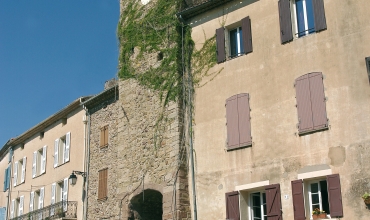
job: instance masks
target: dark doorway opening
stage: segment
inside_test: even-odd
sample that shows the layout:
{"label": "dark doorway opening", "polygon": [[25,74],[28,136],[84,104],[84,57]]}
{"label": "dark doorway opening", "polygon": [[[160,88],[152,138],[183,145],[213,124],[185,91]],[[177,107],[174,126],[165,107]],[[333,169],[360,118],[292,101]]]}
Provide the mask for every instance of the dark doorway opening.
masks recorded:
{"label": "dark doorway opening", "polygon": [[163,197],[161,193],[155,190],[147,189],[142,192],[131,199],[129,206],[129,215],[128,220],[162,220],[163,208],[163,201]]}

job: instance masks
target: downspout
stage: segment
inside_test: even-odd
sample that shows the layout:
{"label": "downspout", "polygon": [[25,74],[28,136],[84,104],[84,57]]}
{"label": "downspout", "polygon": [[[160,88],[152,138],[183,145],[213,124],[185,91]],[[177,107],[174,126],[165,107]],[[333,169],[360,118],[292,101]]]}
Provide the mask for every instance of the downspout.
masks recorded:
{"label": "downspout", "polygon": [[191,173],[192,185],[193,208],[193,216],[194,220],[197,220],[197,212],[196,193],[195,176],[194,163],[194,159],[193,155],[194,153],[192,137],[193,130],[192,129],[192,107],[191,103],[192,99],[192,91],[191,93],[192,88],[192,84],[190,68],[190,66],[188,70],[185,66],[184,51],[184,31],[185,21],[182,17],[180,14],[178,17],[182,25],[182,66],[183,74],[185,74],[185,72],[188,72],[188,95],[189,115],[189,126],[188,124],[189,139],[190,169]]}
{"label": "downspout", "polygon": [[[84,105],[83,107],[86,112],[87,122],[85,117],[84,124],[85,124],[84,128],[85,142],[84,147],[85,147],[84,151],[85,155],[84,164],[84,172],[86,172],[86,177],[84,177],[85,193],[83,209],[83,219],[87,219],[87,206],[88,202],[87,200],[88,194],[89,166],[90,145],[90,128],[91,126],[90,115],[87,108]],[[86,130],[86,122],[87,124],[87,133]]]}
{"label": "downspout", "polygon": [[[11,175],[12,177],[12,169],[13,165],[12,165],[14,153],[13,154],[11,157],[10,162],[9,179],[8,197],[8,198],[6,210],[6,219],[8,220],[9,210],[11,198],[10,199],[11,193],[10,193],[11,191],[12,182],[11,179],[12,181]],[[10,151],[13,151],[11,146],[9,152],[10,154]]]}

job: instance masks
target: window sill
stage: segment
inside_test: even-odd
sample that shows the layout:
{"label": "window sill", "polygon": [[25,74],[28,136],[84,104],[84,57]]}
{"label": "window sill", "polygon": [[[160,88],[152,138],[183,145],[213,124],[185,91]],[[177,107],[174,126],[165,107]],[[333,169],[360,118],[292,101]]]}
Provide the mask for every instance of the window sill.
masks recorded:
{"label": "window sill", "polygon": [[226,149],[227,152],[236,150],[250,147],[252,146],[252,143],[242,146],[237,147],[229,148]]}
{"label": "window sill", "polygon": [[20,183],[13,187],[17,187],[24,184],[25,184],[25,182],[21,183]]}
{"label": "window sill", "polygon": [[33,179],[37,178],[46,174],[46,170],[44,173],[36,175],[37,176],[33,177]]}
{"label": "window sill", "polygon": [[108,148],[108,143],[107,145],[101,146],[100,145],[100,149],[103,149]]}
{"label": "window sill", "polygon": [[329,130],[329,127],[327,126],[325,127],[312,130],[304,131],[302,132],[298,132],[298,135],[301,136],[309,135],[314,133],[324,131]]}
{"label": "window sill", "polygon": [[97,199],[97,201],[102,202],[106,201],[108,198],[109,197],[103,197],[105,198],[101,198]]}
{"label": "window sill", "polygon": [[67,163],[69,163],[69,161],[65,162],[61,164],[59,164],[55,167],[53,168],[55,169]]}

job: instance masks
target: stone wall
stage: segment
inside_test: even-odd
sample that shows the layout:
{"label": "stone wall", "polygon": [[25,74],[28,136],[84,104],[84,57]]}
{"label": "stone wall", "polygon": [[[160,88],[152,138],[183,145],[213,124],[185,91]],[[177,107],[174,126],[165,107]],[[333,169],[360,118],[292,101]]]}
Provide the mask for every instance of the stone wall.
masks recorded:
{"label": "stone wall", "polygon": [[[158,93],[139,85],[135,79],[119,81],[119,99],[115,101],[111,100],[106,106],[102,104],[91,111],[90,158],[88,201],[88,219],[128,219],[130,214],[129,205],[132,198],[147,189],[155,190],[163,194],[163,219],[185,219],[189,212],[187,185],[187,172],[181,165],[186,156],[180,144],[181,127],[178,104],[173,102],[163,107]],[[97,201],[98,179],[98,171],[108,167],[108,199]],[[100,128],[109,125],[108,147],[100,148]]]}

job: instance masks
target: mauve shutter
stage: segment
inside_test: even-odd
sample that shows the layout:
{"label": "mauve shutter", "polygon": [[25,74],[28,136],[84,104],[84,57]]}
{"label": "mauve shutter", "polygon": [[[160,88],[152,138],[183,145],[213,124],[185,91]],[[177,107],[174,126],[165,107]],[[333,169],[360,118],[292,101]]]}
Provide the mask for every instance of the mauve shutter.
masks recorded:
{"label": "mauve shutter", "polygon": [[217,58],[217,62],[219,63],[224,62],[226,58],[225,49],[225,35],[224,28],[222,27],[216,30],[216,36],[217,52],[216,50]]}
{"label": "mauve shutter", "polygon": [[231,220],[238,220],[240,219],[239,204],[239,199],[238,192],[236,191],[232,192],[230,192],[225,194],[226,206],[226,219]]}
{"label": "mauve shutter", "polygon": [[343,215],[342,197],[341,194],[341,187],[339,174],[334,174],[332,175],[328,175],[327,178],[328,191],[329,199],[330,211],[330,215],[332,218],[335,217],[342,217]]}
{"label": "mauve shutter", "polygon": [[227,138],[228,148],[232,148],[239,147],[239,135],[238,120],[239,122],[238,115],[238,100],[237,95],[234,95],[226,100],[226,108],[227,128]]}
{"label": "mauve shutter", "polygon": [[267,216],[268,220],[282,220],[281,202],[280,189],[280,185],[278,184],[274,184],[265,187],[266,201]]}
{"label": "mauve shutter", "polygon": [[252,42],[251,24],[251,22],[249,16],[247,17],[242,19],[241,21],[242,25],[241,24],[242,30],[242,35],[243,39],[244,51],[245,54],[249,53],[253,51]]}
{"label": "mauve shutter", "polygon": [[317,32],[323,30],[327,28],[325,14],[324,5],[323,0],[312,0],[313,7],[314,13],[314,17],[315,31]]}
{"label": "mauve shutter", "polygon": [[305,215],[304,199],[303,190],[303,185],[302,180],[296,180],[291,182],[292,188],[292,193],[294,216],[294,220],[306,220]]}
{"label": "mauve shutter", "polygon": [[248,93],[237,94],[238,106],[238,117],[239,143],[239,147],[247,146],[252,144],[251,131],[250,116],[249,95]]}
{"label": "mauve shutter", "polygon": [[307,131],[311,131],[313,129],[312,112],[311,104],[310,89],[308,74],[306,74],[296,79],[295,85],[296,93],[297,108],[298,114],[299,128],[299,132],[302,133]]}
{"label": "mauve shutter", "polygon": [[311,103],[312,113],[313,129],[316,130],[320,129],[325,128],[328,126],[328,122],[326,112],[326,108],[325,97],[324,92],[323,77],[322,73],[318,72],[316,73],[312,73],[308,74],[309,79],[310,91]]}
{"label": "mauve shutter", "polygon": [[370,82],[370,57],[366,57],[365,60],[368,74],[369,84]]}
{"label": "mauve shutter", "polygon": [[292,40],[293,40],[292,27],[291,16],[290,5],[290,1],[288,0],[279,0],[278,4],[279,8],[279,13],[280,29],[281,43],[283,44]]}

